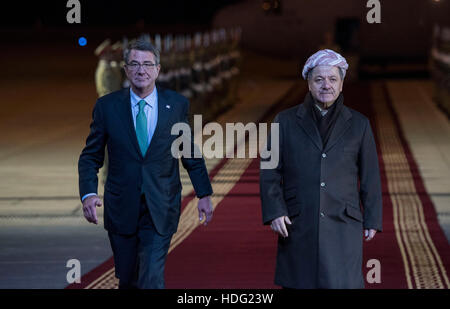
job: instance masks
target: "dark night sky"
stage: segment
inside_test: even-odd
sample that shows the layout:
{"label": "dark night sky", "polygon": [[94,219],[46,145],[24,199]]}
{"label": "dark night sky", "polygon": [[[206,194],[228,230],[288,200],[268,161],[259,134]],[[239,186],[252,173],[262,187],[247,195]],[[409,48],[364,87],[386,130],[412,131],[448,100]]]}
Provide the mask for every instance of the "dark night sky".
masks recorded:
{"label": "dark night sky", "polygon": [[[81,24],[84,26],[97,26],[130,25],[141,19],[147,24],[191,24],[195,25],[208,24],[211,20],[217,10],[229,4],[240,2],[240,0],[194,0],[190,1],[174,0],[147,1],[129,0],[116,1],[96,0],[80,0],[81,6]],[[26,27],[35,25],[38,19],[43,26],[58,27],[67,26],[66,15],[69,10],[66,6],[67,0],[33,1],[21,1],[13,0],[6,3],[0,11],[0,25],[11,27]]]}

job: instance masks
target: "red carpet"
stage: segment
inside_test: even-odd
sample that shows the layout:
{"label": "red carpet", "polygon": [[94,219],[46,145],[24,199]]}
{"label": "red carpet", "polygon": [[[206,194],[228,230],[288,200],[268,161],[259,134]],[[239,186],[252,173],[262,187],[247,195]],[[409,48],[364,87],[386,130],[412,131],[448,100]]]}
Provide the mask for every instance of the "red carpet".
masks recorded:
{"label": "red carpet", "polygon": [[379,139],[377,135],[378,130],[373,103],[370,97],[367,98],[365,104],[361,103],[361,98],[365,98],[370,93],[369,84],[360,84],[356,87],[352,87],[345,89],[345,97],[346,105],[360,112],[369,118],[377,144],[381,181],[382,181],[383,203],[383,232],[377,234],[373,240],[369,242],[364,242],[363,249],[363,273],[365,278],[367,273],[371,268],[368,267],[367,262],[372,259],[377,259],[381,265],[381,283],[368,284],[365,280],[366,288],[378,288],[382,289],[403,288],[407,288],[405,276],[403,269],[402,258],[395,235],[395,231],[393,221],[393,213],[391,200],[389,194],[385,167],[381,150]]}
{"label": "red carpet", "polygon": [[258,160],[254,160],[231,191],[217,207],[215,211],[212,223],[206,227],[200,227],[195,231],[180,245],[172,251],[168,258],[166,269],[166,282],[167,288],[274,288],[273,279],[276,252],[275,248],[276,237],[270,230],[262,226],[259,195],[259,171]]}

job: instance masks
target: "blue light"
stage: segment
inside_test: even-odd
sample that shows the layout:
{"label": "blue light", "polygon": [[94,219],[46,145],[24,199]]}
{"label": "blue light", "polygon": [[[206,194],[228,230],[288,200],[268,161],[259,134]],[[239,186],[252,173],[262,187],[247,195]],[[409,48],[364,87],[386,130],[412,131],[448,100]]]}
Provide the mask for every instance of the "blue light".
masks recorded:
{"label": "blue light", "polygon": [[79,45],[81,46],[85,46],[87,43],[87,39],[84,37],[80,37],[78,40]]}

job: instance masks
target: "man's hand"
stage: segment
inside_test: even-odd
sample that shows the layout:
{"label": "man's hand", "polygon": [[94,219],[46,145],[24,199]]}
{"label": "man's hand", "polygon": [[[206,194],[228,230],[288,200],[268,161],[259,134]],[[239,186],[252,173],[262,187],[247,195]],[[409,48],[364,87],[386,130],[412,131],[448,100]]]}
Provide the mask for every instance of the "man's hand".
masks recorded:
{"label": "man's hand", "polygon": [[273,220],[271,224],[271,229],[275,232],[279,234],[283,237],[285,238],[288,237],[288,233],[286,225],[287,224],[291,225],[292,224],[288,216],[283,216]]}
{"label": "man's hand", "polygon": [[365,229],[364,231],[365,241],[369,241],[373,239],[377,231],[373,229]]}
{"label": "man's hand", "polygon": [[198,207],[199,219],[200,223],[203,219],[203,218],[205,214],[205,220],[203,224],[206,226],[211,220],[212,219],[213,211],[212,203],[209,195],[200,199],[199,198]]}
{"label": "man's hand", "polygon": [[96,211],[96,206],[98,207],[102,206],[102,202],[100,198],[96,195],[94,195],[87,197],[83,202],[83,210],[84,216],[87,220],[87,221],[92,223],[97,224],[98,222]]}

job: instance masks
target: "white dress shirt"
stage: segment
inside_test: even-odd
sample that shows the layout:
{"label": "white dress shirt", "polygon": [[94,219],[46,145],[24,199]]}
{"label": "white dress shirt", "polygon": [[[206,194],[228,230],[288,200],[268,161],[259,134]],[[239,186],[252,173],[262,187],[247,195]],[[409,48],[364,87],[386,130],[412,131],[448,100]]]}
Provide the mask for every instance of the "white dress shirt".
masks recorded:
{"label": "white dress shirt", "polygon": [[[144,98],[140,98],[137,94],[134,93],[130,86],[130,96],[132,116],[135,130],[136,128],[136,118],[139,111],[139,103],[141,100],[145,100],[147,104],[144,107],[144,112],[146,115],[147,120],[148,138],[148,144],[149,146],[156,128],[158,116],[158,96],[156,86],[154,89],[149,95]],[[95,193],[88,193],[82,197],[82,202],[89,196],[97,194]]]}

